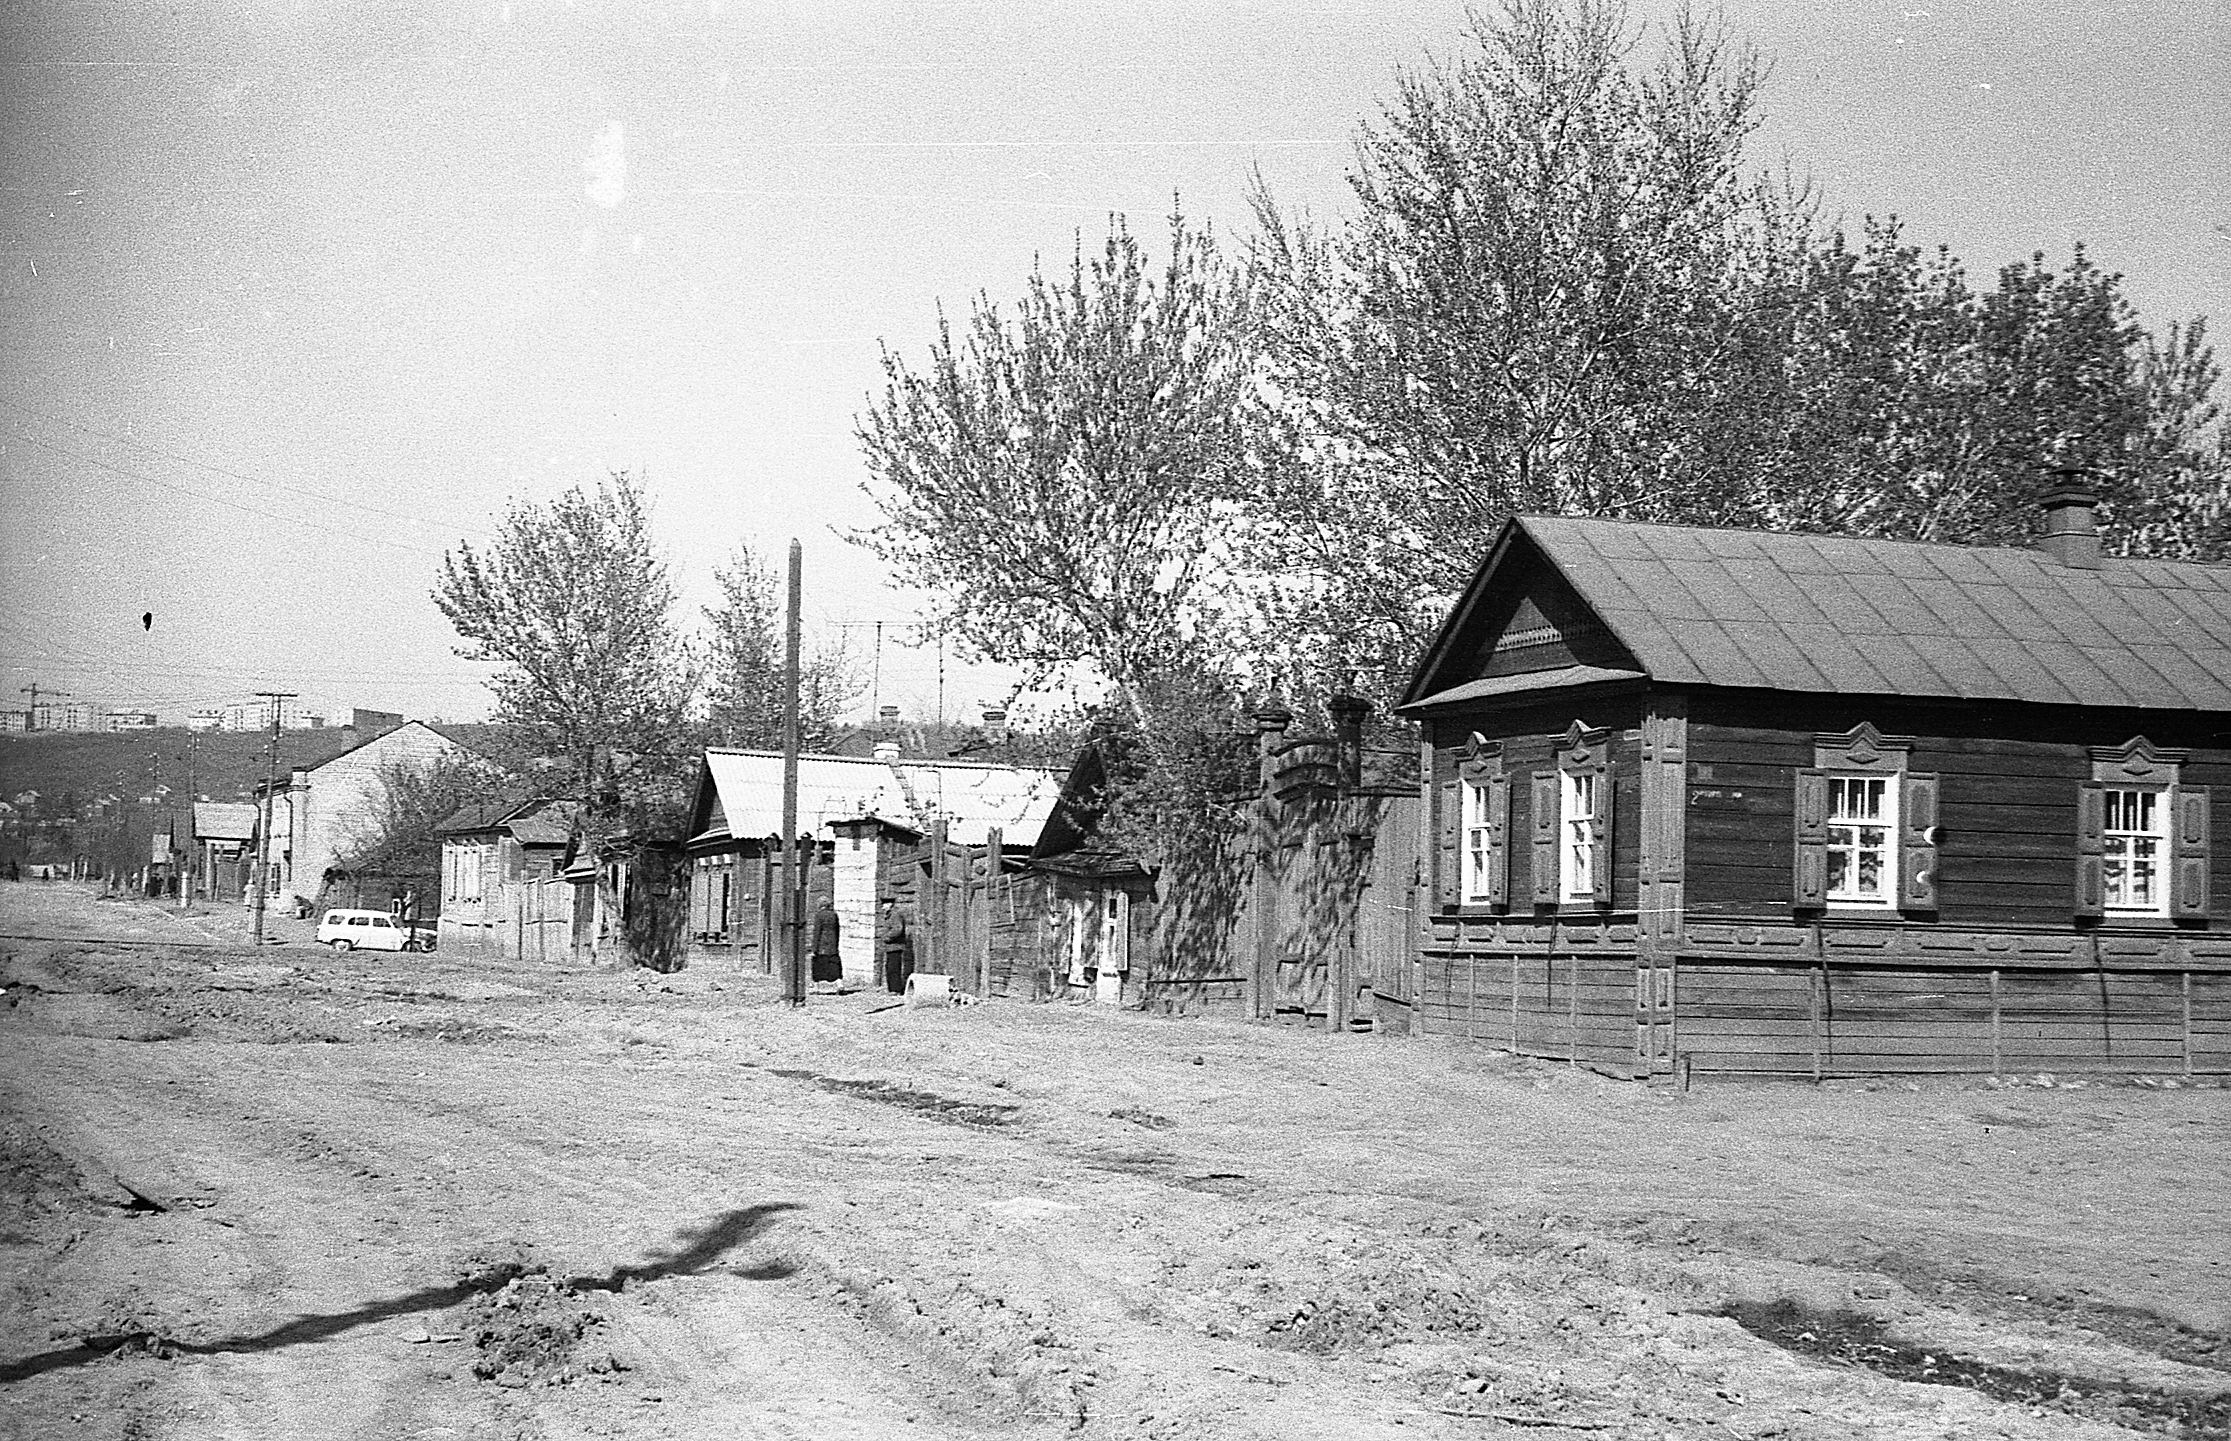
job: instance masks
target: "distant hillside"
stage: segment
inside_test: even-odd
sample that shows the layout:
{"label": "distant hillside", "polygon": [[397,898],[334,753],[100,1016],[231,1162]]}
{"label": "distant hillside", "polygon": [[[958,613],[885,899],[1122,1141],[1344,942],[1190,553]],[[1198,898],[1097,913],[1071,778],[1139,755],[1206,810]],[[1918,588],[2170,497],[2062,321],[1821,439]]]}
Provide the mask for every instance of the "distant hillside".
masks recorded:
{"label": "distant hillside", "polygon": [[[40,812],[48,815],[79,811],[110,795],[129,800],[153,791],[159,757],[161,783],[182,798],[188,785],[188,741],[194,740],[192,791],[211,800],[244,800],[264,777],[270,741],[269,732],[191,732],[179,726],[124,733],[56,732],[0,735],[0,800],[27,790],[40,792]],[[373,733],[341,727],[279,733],[278,771],[315,766],[373,737]],[[442,725],[439,729],[469,747],[490,744],[499,731],[488,725]]]}

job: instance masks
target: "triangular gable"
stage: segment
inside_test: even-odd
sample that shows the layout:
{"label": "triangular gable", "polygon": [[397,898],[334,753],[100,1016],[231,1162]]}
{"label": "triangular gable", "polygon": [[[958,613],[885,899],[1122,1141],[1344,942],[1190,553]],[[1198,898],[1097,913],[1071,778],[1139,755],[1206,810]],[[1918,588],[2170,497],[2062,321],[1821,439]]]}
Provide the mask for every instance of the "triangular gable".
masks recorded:
{"label": "triangular gable", "polygon": [[712,769],[702,756],[698,760],[696,785],[685,835],[689,843],[729,840],[725,813]]}
{"label": "triangular gable", "polygon": [[[1473,579],[1426,650],[1397,709],[1429,702],[1461,687],[1486,692],[1526,688],[1520,677],[1561,673],[1624,679],[1642,674],[1634,658],[1603,619],[1525,531],[1522,520],[1507,522]],[[1509,684],[1480,687],[1479,682],[1506,679]]]}

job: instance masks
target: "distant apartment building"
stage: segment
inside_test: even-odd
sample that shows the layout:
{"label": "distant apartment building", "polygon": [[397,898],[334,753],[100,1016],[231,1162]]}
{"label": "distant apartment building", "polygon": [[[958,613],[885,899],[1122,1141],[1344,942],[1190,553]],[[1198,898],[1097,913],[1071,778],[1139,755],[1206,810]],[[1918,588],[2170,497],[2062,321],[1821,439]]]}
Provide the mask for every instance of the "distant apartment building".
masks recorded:
{"label": "distant apartment building", "polygon": [[110,710],[104,717],[104,729],[111,732],[122,732],[154,729],[156,725],[156,717],[153,712],[138,710]]}
{"label": "distant apartment building", "polygon": [[29,727],[29,716],[27,712],[15,710],[0,711],[0,733],[26,731]]}
{"label": "distant apartment building", "polygon": [[325,723],[323,717],[306,712],[296,698],[271,698],[260,697],[229,704],[221,710],[216,730],[268,730],[273,725],[273,711],[276,706],[278,719],[277,725],[280,730],[297,730],[319,728]]}
{"label": "distant apartment building", "polygon": [[188,714],[186,724],[189,731],[203,732],[223,729],[224,713],[222,709],[213,708],[193,711]]}
{"label": "distant apartment building", "polygon": [[41,702],[33,706],[29,714],[28,729],[38,731],[89,731],[97,728],[97,708],[89,702],[73,702],[65,703]]}

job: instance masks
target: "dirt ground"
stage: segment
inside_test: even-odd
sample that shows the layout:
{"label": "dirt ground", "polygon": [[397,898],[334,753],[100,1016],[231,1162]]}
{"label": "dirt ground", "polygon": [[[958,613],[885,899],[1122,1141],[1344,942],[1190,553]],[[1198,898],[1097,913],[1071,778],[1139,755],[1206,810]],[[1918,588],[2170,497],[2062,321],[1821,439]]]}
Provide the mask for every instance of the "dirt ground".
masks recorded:
{"label": "dirt ground", "polygon": [[2230,1103],[2217,1086],[2029,1077],[2005,1083],[1645,1086],[1450,1044],[1017,1003],[910,1011],[881,996],[818,997],[794,1013],[762,977],[530,969],[466,956],[330,955],[300,939],[253,949],[237,909],[189,916],[64,885],[0,885],[0,1435],[45,1438],[1334,1438],[2231,1436]]}

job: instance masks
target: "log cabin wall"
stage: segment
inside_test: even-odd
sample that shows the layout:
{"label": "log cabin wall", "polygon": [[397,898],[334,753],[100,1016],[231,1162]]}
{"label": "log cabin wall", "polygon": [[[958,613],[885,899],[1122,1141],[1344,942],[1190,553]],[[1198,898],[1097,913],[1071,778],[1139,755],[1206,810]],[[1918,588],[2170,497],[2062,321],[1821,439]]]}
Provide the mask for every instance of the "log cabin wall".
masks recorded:
{"label": "log cabin wall", "polygon": [[[2200,1074],[2231,1070],[2231,849],[2217,843],[2207,851],[2208,914],[2178,919],[2093,919],[2078,915],[2078,792],[2094,778],[2095,752],[2142,736],[2160,748],[2183,751],[2180,785],[2206,788],[2209,835],[2231,835],[2231,755],[2218,716],[1754,696],[1725,693],[1695,696],[1689,737],[1688,894],[1676,980],[1675,1045],[1698,1071],[1810,1077],[1892,1073],[2106,1072]],[[1934,910],[1865,914],[1795,905],[1796,775],[1814,764],[1816,736],[1844,732],[1863,720],[1911,745],[1907,765],[1938,780]]]}
{"label": "log cabin wall", "polygon": [[[1637,960],[1649,943],[1639,922],[1643,841],[1644,701],[1632,693],[1456,709],[1427,719],[1431,779],[1427,823],[1429,881],[1413,978],[1412,1030],[1418,1034],[1459,1036],[1523,1054],[1573,1062],[1624,1075],[1635,1071],[1637,1048]],[[1534,776],[1556,770],[1559,744],[1574,728],[1603,734],[1611,795],[1608,906],[1535,899],[1534,852],[1539,828],[1555,834],[1556,818],[1537,807]],[[1508,817],[1504,827],[1507,900],[1501,905],[1465,901],[1455,880],[1463,847],[1460,780],[1466,768],[1496,770],[1507,780]]]}

